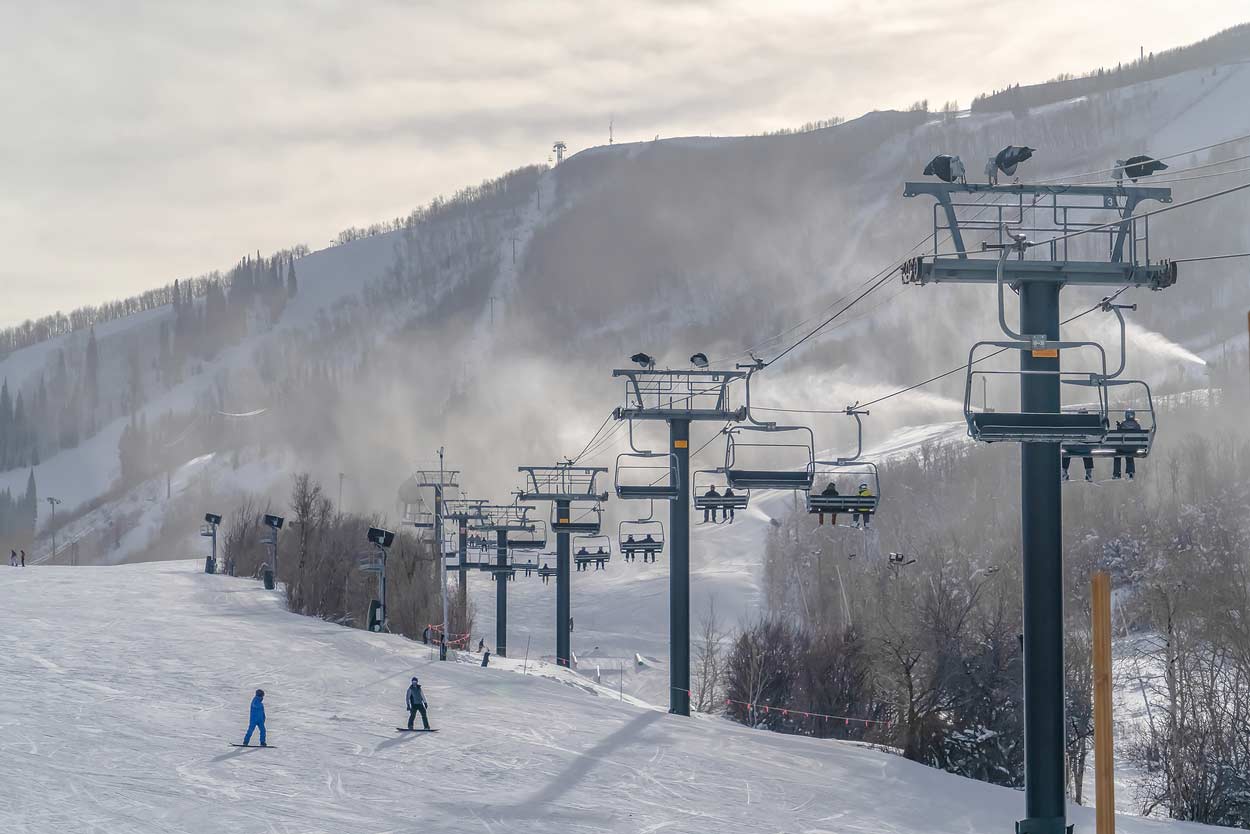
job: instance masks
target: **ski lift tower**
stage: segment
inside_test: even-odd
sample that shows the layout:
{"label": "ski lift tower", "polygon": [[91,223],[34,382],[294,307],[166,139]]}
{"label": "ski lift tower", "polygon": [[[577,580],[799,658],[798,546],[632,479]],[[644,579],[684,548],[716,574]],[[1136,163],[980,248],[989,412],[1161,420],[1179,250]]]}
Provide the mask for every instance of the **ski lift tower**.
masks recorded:
{"label": "ski lift tower", "polygon": [[[439,464],[437,468],[415,470],[408,483],[414,486],[432,489],[434,494],[434,503],[432,516],[429,521],[418,519],[414,522],[414,526],[433,530],[434,542],[440,568],[440,583],[442,587],[442,644],[445,648],[448,632],[448,616],[447,581],[445,560],[441,552],[443,538],[444,500],[447,489],[459,489],[459,470],[447,470],[444,465],[444,451],[441,446],[438,451]],[[446,660],[446,652],[440,649],[440,660]]]}
{"label": "ski lift tower", "polygon": [[[571,667],[570,624],[571,609],[570,598],[570,534],[592,530],[597,533],[601,523],[602,505],[608,498],[607,491],[599,491],[596,482],[598,476],[608,471],[606,467],[592,467],[576,466],[570,460],[553,466],[520,466],[517,470],[526,476],[527,484],[518,495],[519,501],[544,501],[553,503],[552,530],[557,533],[556,652],[557,665]],[[573,517],[573,504],[583,507],[590,505],[579,517]],[[592,516],[591,520],[583,520],[586,515]]]}
{"label": "ski lift tower", "polygon": [[746,377],[744,370],[657,370],[653,368],[613,369],[613,377],[623,378],[625,383],[625,405],[613,410],[616,420],[668,422],[670,438],[670,452],[675,463],[677,494],[669,503],[670,595],[670,713],[688,716],[690,699],[689,638],[689,529],[691,481],[689,454],[690,423],[694,421],[729,423],[742,421],[746,416],[745,405],[734,409],[729,402],[729,385]]}
{"label": "ski lift tower", "polygon": [[478,507],[478,521],[471,523],[473,529],[485,532],[496,532],[496,564],[489,569],[496,582],[496,643],[495,652],[498,657],[507,657],[507,584],[512,572],[508,560],[508,533],[521,531],[528,532],[534,531],[534,522],[527,517],[532,507],[515,503],[497,505],[483,504]]}
{"label": "ski lift tower", "polygon": [[444,517],[456,522],[458,535],[457,544],[458,562],[457,566],[458,580],[458,594],[457,603],[462,623],[467,621],[468,604],[467,597],[467,579],[468,565],[467,560],[468,538],[468,529],[470,522],[483,521],[482,507],[488,503],[485,499],[470,499],[462,497],[457,499],[448,499],[444,501]]}
{"label": "ski lift tower", "polygon": [[[1019,371],[995,371],[1020,377],[1020,408],[1016,413],[1001,409],[973,413],[971,398],[974,359],[970,352],[964,408],[971,436],[982,441],[1021,442],[1021,514],[1024,616],[1025,790],[1026,818],[1016,823],[1017,834],[1064,834],[1066,827],[1060,444],[1107,434],[1104,382],[1107,377],[1105,353],[1097,343],[1061,341],[1059,293],[1064,286],[1167,288],[1176,282],[1176,264],[1150,257],[1149,216],[1133,216],[1144,201],[1172,202],[1171,189],[1158,187],[1039,184],[984,185],[936,182],[906,182],[904,197],[933,197],[933,252],[908,260],[902,268],[903,284],[973,283],[997,286],[999,327],[1007,339],[977,343],[1019,352]],[[1100,414],[1061,411],[1062,378],[1075,372],[1060,370],[1060,353],[1081,356],[1078,347],[1102,353],[1102,370],[1086,373],[1085,384],[1102,388]],[[1019,293],[1019,333],[1006,324],[1003,285]],[[948,233],[954,252],[938,252],[938,242]],[[991,257],[974,257],[977,251],[991,253]]]}
{"label": "ski lift tower", "polygon": [[564,156],[567,149],[566,143],[562,140],[556,140],[553,145],[553,150],[556,156],[556,163],[557,165],[563,162]]}

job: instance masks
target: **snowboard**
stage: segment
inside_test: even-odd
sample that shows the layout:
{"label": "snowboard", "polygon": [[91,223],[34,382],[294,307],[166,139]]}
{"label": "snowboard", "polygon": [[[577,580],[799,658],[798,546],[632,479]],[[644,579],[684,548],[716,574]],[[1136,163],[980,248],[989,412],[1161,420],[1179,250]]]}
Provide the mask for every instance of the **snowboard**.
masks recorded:
{"label": "snowboard", "polygon": [[276,746],[274,745],[266,745],[263,747],[259,745],[241,744],[235,743],[231,743],[230,746],[239,748],[272,749]]}
{"label": "snowboard", "polygon": [[428,730],[424,729],[413,729],[398,727],[394,728],[400,732],[413,732],[417,733],[428,732],[432,733],[434,732],[438,732],[438,728],[433,728]]}

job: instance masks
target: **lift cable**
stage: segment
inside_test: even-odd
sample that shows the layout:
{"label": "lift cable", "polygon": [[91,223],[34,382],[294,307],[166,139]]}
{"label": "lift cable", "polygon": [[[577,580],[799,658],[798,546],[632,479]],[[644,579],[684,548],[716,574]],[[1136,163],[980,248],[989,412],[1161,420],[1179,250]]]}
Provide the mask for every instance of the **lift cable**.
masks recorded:
{"label": "lift cable", "polygon": [[[1246,134],[1204,146],[1152,158],[1160,161],[1177,158],[1250,139],[1250,134]],[[1108,168],[1080,173],[1062,175],[1047,179],[1039,180],[1034,184],[1046,184],[1082,178],[1099,174],[1112,174],[1122,166],[1113,166]]]}
{"label": "lift cable", "polygon": [[[867,408],[951,376],[968,368],[966,362],[949,370],[891,393],[870,401],[857,404],[858,408]],[[752,410],[783,413],[816,414],[844,414],[846,409],[803,409],[768,407],[752,405]],[[1065,325],[1083,317],[1101,308],[1103,300],[1091,307],[1062,321],[1060,325]],[[973,361],[974,366],[1014,348],[1002,348]],[[1130,287],[1126,286],[1105,300],[1112,301]]]}

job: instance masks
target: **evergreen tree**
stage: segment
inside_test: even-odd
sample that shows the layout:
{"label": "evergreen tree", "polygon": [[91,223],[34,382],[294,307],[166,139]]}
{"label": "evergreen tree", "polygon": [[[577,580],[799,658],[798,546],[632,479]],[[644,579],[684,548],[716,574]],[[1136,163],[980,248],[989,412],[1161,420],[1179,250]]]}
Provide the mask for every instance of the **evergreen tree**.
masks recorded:
{"label": "evergreen tree", "polygon": [[85,366],[85,380],[88,413],[93,423],[95,414],[99,401],[99,361],[97,340],[92,326],[90,330],[86,349]]}
{"label": "evergreen tree", "polygon": [[29,472],[25,495],[23,499],[24,523],[24,530],[33,536],[37,524],[38,500],[35,476],[33,468]]}
{"label": "evergreen tree", "polygon": [[13,446],[13,412],[12,403],[6,377],[0,387],[0,469],[8,469]]}
{"label": "evergreen tree", "polygon": [[298,284],[293,259],[288,262],[288,267],[286,279],[287,294],[289,299],[295,297],[298,291]]}

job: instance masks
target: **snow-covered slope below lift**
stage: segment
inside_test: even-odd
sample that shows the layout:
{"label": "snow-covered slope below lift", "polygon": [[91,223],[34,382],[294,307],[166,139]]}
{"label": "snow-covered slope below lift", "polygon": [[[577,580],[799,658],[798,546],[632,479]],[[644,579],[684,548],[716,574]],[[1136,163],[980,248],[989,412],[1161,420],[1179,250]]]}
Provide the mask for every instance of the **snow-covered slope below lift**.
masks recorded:
{"label": "snow-covered slope below lift", "polygon": [[[197,561],[101,568],[38,567],[0,571],[0,758],[6,763],[0,791],[5,831],[23,834],[106,831],[110,834],[412,831],[471,832],[789,832],[995,834],[1023,815],[1023,794],[945,774],[863,746],[754,731],[717,719],[685,719],[630,701],[553,668],[499,660],[486,670],[470,662],[437,663],[424,647],[391,635],[373,635],[286,613],[279,594],[248,580],[202,575]],[[421,676],[437,734],[398,734],[407,680]],[[230,748],[243,734],[252,689],[265,688],[270,750]],[[1117,826],[1127,834],[1214,831],[1200,826],[1121,817]],[[1072,808],[1078,830],[1093,830],[1092,809]]]}

